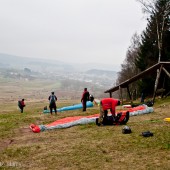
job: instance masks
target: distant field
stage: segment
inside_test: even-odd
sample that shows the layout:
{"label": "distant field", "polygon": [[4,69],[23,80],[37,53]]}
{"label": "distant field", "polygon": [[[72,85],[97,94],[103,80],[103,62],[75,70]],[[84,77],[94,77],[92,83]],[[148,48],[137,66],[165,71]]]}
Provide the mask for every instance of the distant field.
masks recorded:
{"label": "distant field", "polygon": [[66,80],[62,82],[61,80],[53,79],[48,79],[50,78],[44,79],[45,78],[37,79],[38,78],[31,80],[23,79],[19,80],[21,79],[4,78],[0,76],[0,92],[1,96],[0,101],[5,99],[8,98],[8,100],[13,101],[17,101],[18,99],[25,98],[27,101],[32,100],[46,100],[52,91],[54,91],[57,96],[60,100],[66,100],[70,99],[73,100],[77,99],[80,100],[84,87],[87,87],[90,93],[91,93],[95,96],[108,96],[109,95],[104,93],[104,89],[99,88],[99,87],[94,85],[73,80]]}
{"label": "distant field", "polygon": [[19,99],[24,98],[27,100],[25,101],[36,100],[42,100],[47,99],[51,92],[51,91],[55,91],[56,95],[61,99],[65,99],[69,98],[80,97],[83,90],[83,88],[81,92],[79,90],[78,92],[66,90],[62,89],[62,85],[61,85],[60,81],[54,80],[34,80],[28,81],[12,79],[8,79],[0,78],[0,92],[1,96],[0,101],[8,98],[8,100],[12,101],[16,101]]}
{"label": "distant field", "polygon": [[[170,116],[169,112],[170,108],[170,98],[165,99],[163,100],[157,99],[154,108],[154,113],[131,117],[127,125],[132,129],[132,133],[127,135],[122,134],[122,126],[107,126],[99,127],[94,124],[96,123],[76,126],[65,129],[59,129],[37,133],[33,133],[29,128],[30,123],[41,124],[47,124],[64,117],[80,115],[90,115],[99,113],[99,106],[88,108],[86,113],[81,110],[67,111],[60,113],[56,116],[51,116],[48,114],[42,114],[43,107],[48,104],[47,98],[52,87],[56,89],[61,85],[57,83],[52,85],[47,82],[13,82],[9,81],[5,82],[0,81],[0,136],[0,169],[44,170],[48,169],[75,170],[90,170],[95,169],[104,170],[102,169],[111,170],[127,170],[125,169],[136,170],[166,170],[170,169],[170,123],[164,121],[163,119]],[[17,108],[17,98],[22,97],[23,95],[26,99],[26,107],[22,115]],[[61,99],[57,102],[58,107],[66,106],[76,104],[80,102],[80,100]],[[154,133],[154,137],[145,138],[140,136],[141,132],[149,130]]]}

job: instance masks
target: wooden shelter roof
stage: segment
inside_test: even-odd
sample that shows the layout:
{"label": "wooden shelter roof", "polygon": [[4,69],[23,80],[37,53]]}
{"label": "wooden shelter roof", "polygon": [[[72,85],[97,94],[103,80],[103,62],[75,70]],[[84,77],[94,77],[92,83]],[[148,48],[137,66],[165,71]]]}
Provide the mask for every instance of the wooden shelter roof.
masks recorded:
{"label": "wooden shelter roof", "polygon": [[165,66],[169,65],[170,67],[170,62],[160,62],[154,65],[142,72],[127,80],[114,87],[109,89],[104,92],[105,93],[111,93],[116,91],[120,89],[118,88],[124,88],[128,87],[129,84],[142,78],[149,74],[150,74],[159,68],[160,68],[161,65]]}

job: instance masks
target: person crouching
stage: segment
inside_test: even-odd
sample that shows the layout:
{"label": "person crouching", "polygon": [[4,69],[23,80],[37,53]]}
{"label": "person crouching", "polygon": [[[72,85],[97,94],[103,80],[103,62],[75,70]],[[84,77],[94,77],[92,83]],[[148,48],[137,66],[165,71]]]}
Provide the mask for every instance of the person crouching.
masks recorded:
{"label": "person crouching", "polygon": [[101,100],[100,103],[100,115],[98,121],[98,125],[102,124],[104,117],[107,117],[108,111],[109,109],[113,117],[115,117],[116,107],[116,106],[120,105],[120,101],[118,99],[110,98],[105,98]]}

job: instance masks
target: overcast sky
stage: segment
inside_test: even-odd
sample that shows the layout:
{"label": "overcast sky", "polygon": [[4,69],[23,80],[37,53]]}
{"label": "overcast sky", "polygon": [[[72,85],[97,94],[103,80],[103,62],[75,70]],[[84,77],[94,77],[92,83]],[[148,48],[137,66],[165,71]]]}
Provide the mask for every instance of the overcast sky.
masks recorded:
{"label": "overcast sky", "polygon": [[124,61],[128,47],[131,43],[131,38],[136,31],[139,35],[146,28],[146,22],[144,18],[144,14],[142,13],[141,4],[135,0],[0,0],[0,53],[10,54],[19,56],[37,58],[49,58],[64,61],[69,61],[81,63],[86,62],[92,62],[108,64],[120,64]]}

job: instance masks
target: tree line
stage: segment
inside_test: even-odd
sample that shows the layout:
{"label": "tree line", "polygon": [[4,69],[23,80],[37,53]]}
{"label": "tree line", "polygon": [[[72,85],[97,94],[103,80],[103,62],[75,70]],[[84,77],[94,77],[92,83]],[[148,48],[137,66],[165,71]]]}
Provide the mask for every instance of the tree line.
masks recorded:
{"label": "tree line", "polygon": [[[118,77],[116,83],[117,85],[134,76],[159,62],[170,62],[170,0],[136,0],[141,4],[143,13],[146,14],[147,25],[144,31],[139,35],[135,32],[131,39],[131,44],[128,48],[126,54],[125,60],[121,66],[121,70],[118,74]],[[155,82],[157,74],[156,71],[152,75],[148,75],[145,77],[129,85],[130,93],[131,91],[132,97],[138,97],[144,89],[148,97],[153,94]],[[160,77],[160,82],[159,88],[165,88],[165,93],[168,92],[170,85],[170,79],[166,75]],[[123,94],[125,95],[125,91]]]}

